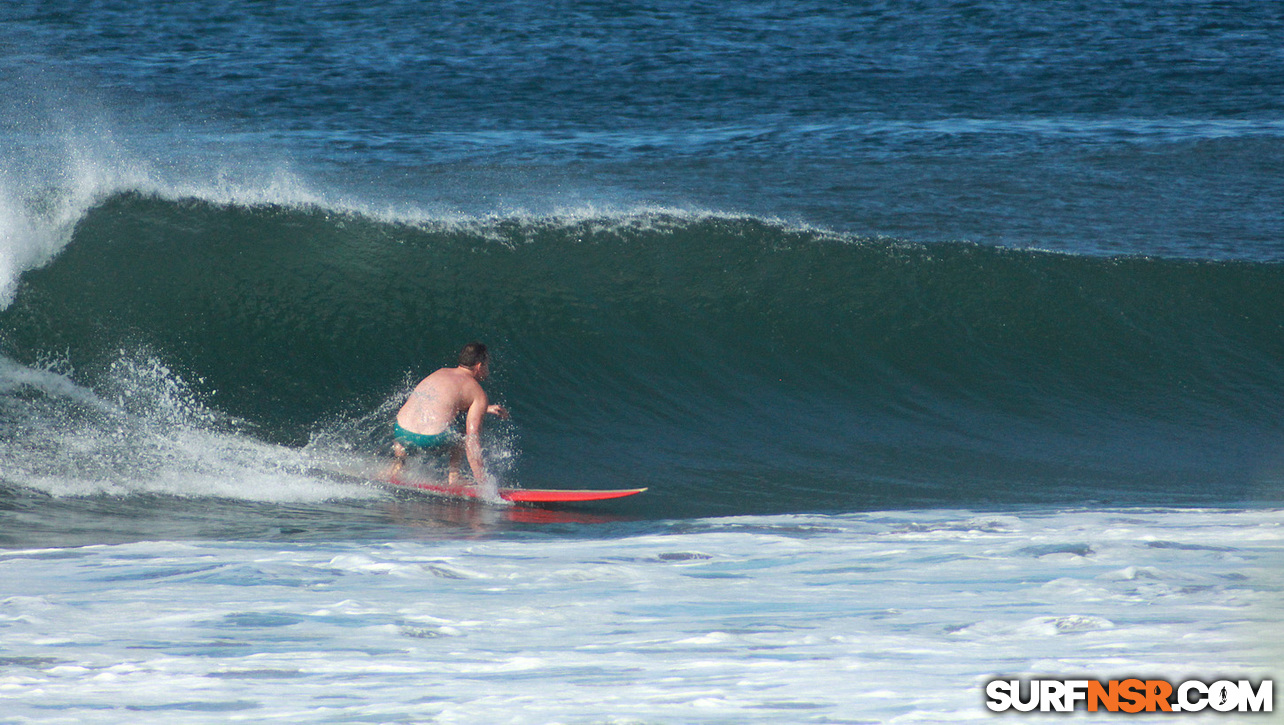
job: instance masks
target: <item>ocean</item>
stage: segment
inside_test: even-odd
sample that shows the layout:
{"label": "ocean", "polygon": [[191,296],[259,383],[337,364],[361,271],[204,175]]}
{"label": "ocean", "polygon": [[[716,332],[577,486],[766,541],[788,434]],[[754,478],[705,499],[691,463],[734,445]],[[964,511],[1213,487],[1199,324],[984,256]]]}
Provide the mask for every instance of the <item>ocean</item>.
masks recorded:
{"label": "ocean", "polygon": [[[997,678],[1272,680],[1284,661],[1284,169],[1284,14],[1278,4],[1245,0],[831,2],[819,0],[424,3],[404,1],[117,2],[13,2],[0,9],[0,723],[916,723],[990,719],[985,684]],[[635,498],[557,508],[471,504],[393,493],[351,475],[388,459],[393,415],[414,384],[477,339],[494,353],[488,393],[513,413],[485,429],[486,457],[504,485],[532,488],[648,488]],[[1265,722],[1270,716],[1206,713],[1178,719]],[[1074,720],[1117,721],[1121,714],[1080,712]]]}

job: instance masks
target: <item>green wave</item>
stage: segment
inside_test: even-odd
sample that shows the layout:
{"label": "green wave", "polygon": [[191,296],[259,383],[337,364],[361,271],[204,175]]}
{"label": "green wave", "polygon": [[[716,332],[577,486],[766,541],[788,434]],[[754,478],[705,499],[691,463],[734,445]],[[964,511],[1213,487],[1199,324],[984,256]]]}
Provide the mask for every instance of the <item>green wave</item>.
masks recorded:
{"label": "green wave", "polygon": [[257,437],[300,445],[333,420],[360,420],[370,446],[378,446],[384,422],[361,413],[389,405],[411,380],[451,361],[456,348],[473,338],[487,341],[497,354],[492,391],[512,408],[524,480],[565,485],[584,480],[634,484],[671,477],[683,491],[655,505],[681,507],[680,501],[732,502],[757,494],[764,510],[860,505],[1039,500],[1239,501],[1257,496],[1284,449],[1284,264],[1085,257],[953,243],[920,244],[849,237],[750,217],[665,213],[401,223],[313,207],[233,206],[121,193],[96,206],[78,223],[70,244],[50,265],[24,275],[15,302],[0,314],[3,352],[19,362],[63,358],[91,388],[126,350],[152,350],[218,410],[248,422]]}

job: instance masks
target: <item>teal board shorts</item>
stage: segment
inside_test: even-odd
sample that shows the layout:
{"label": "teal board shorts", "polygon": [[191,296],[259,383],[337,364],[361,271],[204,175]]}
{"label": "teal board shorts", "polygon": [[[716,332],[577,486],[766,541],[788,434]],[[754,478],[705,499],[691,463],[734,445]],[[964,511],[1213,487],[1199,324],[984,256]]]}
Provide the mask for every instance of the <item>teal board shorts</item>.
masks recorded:
{"label": "teal board shorts", "polygon": [[433,435],[428,435],[411,432],[394,422],[394,439],[410,452],[417,450],[427,452],[441,452],[455,445],[458,441],[458,435],[454,430],[449,428],[441,433]]}

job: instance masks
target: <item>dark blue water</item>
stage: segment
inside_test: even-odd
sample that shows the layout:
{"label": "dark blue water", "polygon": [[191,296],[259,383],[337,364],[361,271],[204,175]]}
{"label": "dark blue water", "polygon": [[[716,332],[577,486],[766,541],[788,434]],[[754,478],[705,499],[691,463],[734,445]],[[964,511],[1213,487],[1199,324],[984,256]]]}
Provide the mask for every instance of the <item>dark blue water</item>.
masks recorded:
{"label": "dark blue water", "polygon": [[156,463],[174,430],[215,429],[242,441],[294,450],[324,443],[378,456],[386,444],[386,419],[408,382],[448,361],[462,342],[482,337],[498,352],[493,391],[516,415],[492,433],[509,478],[529,486],[651,486],[646,499],[617,508],[641,517],[1013,504],[1229,505],[1279,500],[1284,443],[1284,11],[1277,3],[1245,2],[595,3],[13,3],[0,10],[0,342],[6,361],[0,420],[10,497],[62,491],[57,481],[127,492],[139,458]]}
{"label": "dark blue water", "polygon": [[327,191],[347,190],[366,203],[396,202],[484,214],[516,207],[541,211],[569,204],[669,204],[786,218],[853,232],[924,241],[948,239],[1081,251],[1280,259],[1280,136],[1282,11],[1275,4],[1254,2],[1059,3],[1052,7],[1015,2],[845,3],[641,3],[545,4],[283,3],[250,6],[179,2],[148,10],[133,3],[11,5],[5,15],[7,126],[110,139],[147,163],[197,177],[210,174],[192,156],[217,167],[287,166]]}

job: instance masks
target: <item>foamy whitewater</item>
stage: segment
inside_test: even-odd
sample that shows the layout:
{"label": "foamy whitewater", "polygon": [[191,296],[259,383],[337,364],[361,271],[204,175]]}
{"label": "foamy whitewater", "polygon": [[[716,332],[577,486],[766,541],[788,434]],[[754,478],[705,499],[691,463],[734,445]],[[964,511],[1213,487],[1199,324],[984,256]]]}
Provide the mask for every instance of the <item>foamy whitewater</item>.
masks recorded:
{"label": "foamy whitewater", "polygon": [[[178,1],[163,3],[10,3],[0,10],[0,723],[939,723],[991,719],[984,688],[994,678],[1278,680],[1284,650],[1284,61],[1279,9],[1253,0],[1055,4],[970,0],[921,4],[608,2],[564,7],[518,0],[479,4],[289,0],[264,5]],[[488,390],[514,417],[489,424],[482,442],[503,484],[529,488],[648,488],[628,499],[550,508],[469,503],[391,492],[369,480],[388,462],[391,419],[413,385],[475,338],[495,352]],[[1140,719],[1268,723],[1279,715],[1203,712]],[[1130,715],[1003,715],[1015,720],[1117,722]]]}
{"label": "foamy whitewater", "polygon": [[[435,537],[431,527],[380,543],[157,542],[4,552],[0,558],[7,596],[0,604],[7,722],[184,722],[935,722],[988,719],[981,688],[993,676],[1047,675],[1109,677],[1158,674],[1179,680],[1230,672],[1256,679],[1271,675],[1281,653],[1278,637],[1284,519],[1277,511],[1075,511],[989,515],[951,511],[727,518],[653,524],[605,538],[494,538],[479,508],[475,536]],[[403,521],[421,514],[414,503],[381,503]]]}

